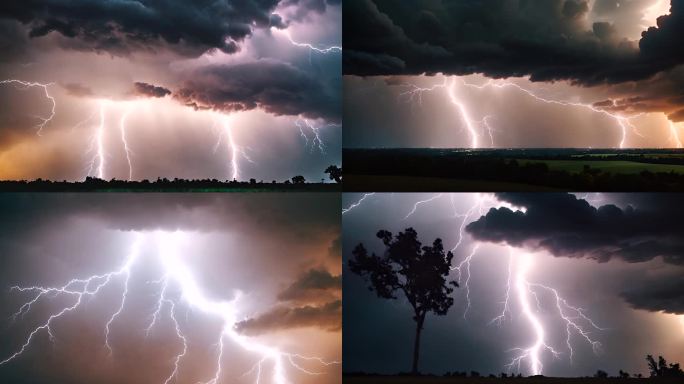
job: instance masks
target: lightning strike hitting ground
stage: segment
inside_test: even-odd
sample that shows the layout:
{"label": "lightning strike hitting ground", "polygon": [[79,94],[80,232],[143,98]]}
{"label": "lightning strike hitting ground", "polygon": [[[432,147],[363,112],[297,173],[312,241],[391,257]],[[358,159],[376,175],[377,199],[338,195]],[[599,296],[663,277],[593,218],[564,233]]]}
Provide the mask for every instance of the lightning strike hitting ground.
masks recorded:
{"label": "lightning strike hitting ground", "polygon": [[129,109],[121,116],[119,125],[120,127],[121,139],[123,144],[129,170],[128,179],[130,182],[133,177],[133,169],[131,157],[132,156],[132,152],[127,141],[126,134],[126,121],[129,115],[132,111]]}
{"label": "lightning strike hitting ground", "polygon": [[[151,244],[156,251],[156,259],[163,272],[160,279],[151,283],[161,284],[151,321],[144,334],[148,335],[161,317],[167,314],[175,329],[175,335],[182,345],[182,350],[175,355],[169,368],[170,374],[164,378],[160,378],[159,383],[167,384],[178,381],[183,367],[183,360],[188,354],[189,337],[183,327],[177,316],[177,307],[182,306],[222,321],[222,326],[216,340],[219,347],[214,374],[206,383],[220,384],[227,374],[238,377],[235,372],[224,372],[222,365],[226,343],[230,341],[244,350],[261,356],[254,367],[242,375],[254,374],[256,383],[263,383],[264,376],[270,368],[270,384],[291,384],[295,382],[287,376],[287,367],[308,375],[324,374],[304,368],[301,364],[305,362],[318,364],[323,367],[341,364],[337,361],[326,361],[318,357],[309,357],[294,353],[288,353],[238,333],[235,327],[239,319],[241,294],[237,292],[231,301],[214,301],[206,297],[182,259],[179,249],[182,243],[188,241],[187,235],[182,232],[137,232],[131,249],[122,265],[114,271],[81,279],[73,279],[59,287],[49,287],[35,286],[25,287],[13,286],[11,290],[32,295],[31,299],[22,305],[13,317],[26,316],[38,301],[61,297],[71,297],[74,301],[50,315],[46,321],[32,330],[23,345],[15,352],[0,362],[0,366],[21,357],[38,335],[44,331],[52,342],[55,338],[51,326],[57,321],[76,311],[84,302],[84,297],[94,300],[102,289],[121,282],[123,286],[116,309],[105,324],[103,334],[104,346],[110,356],[115,352],[110,330],[119,321],[119,317],[126,308],[127,297],[134,294],[149,294],[149,292],[132,292],[128,284],[135,271],[136,262],[143,256],[152,256],[141,251],[142,246]],[[179,292],[175,295],[170,293],[172,287]]]}
{"label": "lightning strike hitting ground", "polygon": [[99,106],[99,124],[94,127],[95,132],[94,132],[88,152],[95,152],[91,160],[87,174],[89,176],[93,174],[100,179],[105,179],[105,165],[106,159],[104,143],[105,123],[105,119],[106,101],[100,101]]}
{"label": "lightning strike hitting ground", "polygon": [[456,82],[455,77],[450,80],[445,77],[443,83],[434,85],[426,88],[417,86],[412,84],[406,85],[409,89],[399,95],[411,102],[418,102],[419,105],[422,105],[422,97],[425,92],[431,92],[440,89],[446,89],[451,102],[456,108],[471,138],[471,148],[475,149],[479,147],[480,141],[477,126],[479,125],[481,129],[486,129],[492,140],[492,146],[494,145],[492,129],[487,120],[487,118],[483,118],[479,123],[471,119],[469,112],[461,100],[457,97],[455,88]]}
{"label": "lightning strike hitting ground", "polygon": [[51,103],[51,111],[48,117],[44,117],[36,116],[40,121],[40,123],[36,125],[37,131],[37,135],[41,136],[43,128],[53,119],[55,115],[56,105],[56,101],[53,96],[50,95],[48,87],[54,83],[46,83],[46,84],[35,82],[29,82],[21,80],[15,79],[0,80],[0,85],[5,84],[13,84],[18,85],[22,87],[21,89],[27,89],[33,87],[39,87],[43,89],[45,96]]}
{"label": "lightning strike hitting ground", "polygon": [[[516,348],[509,350],[519,352],[506,367],[510,370],[522,371],[522,364],[527,362],[527,371],[532,375],[543,374],[543,353],[548,352],[555,358],[560,358],[564,353],[549,344],[545,325],[537,314],[544,311],[543,300],[550,296],[554,312],[560,322],[565,325],[566,332],[565,339],[567,354],[571,363],[575,352],[572,346],[573,335],[578,336],[590,346],[595,354],[601,353],[601,343],[591,336],[591,330],[600,331],[606,329],[600,327],[580,308],[570,305],[556,289],[542,284],[530,282],[527,275],[534,265],[534,259],[532,255],[524,253],[508,245],[507,278],[501,312],[488,323],[502,326],[511,315],[514,308],[511,294],[515,293],[520,311],[529,324],[533,334],[533,339],[530,346],[523,348]],[[475,194],[473,203],[465,213],[459,213],[456,208],[456,200],[459,194],[449,194],[449,200],[454,211],[453,217],[459,219],[456,236],[457,240],[451,251],[455,253],[461,246],[465,236],[464,229],[469,222],[485,214],[490,209],[503,207],[524,212],[524,208],[514,206],[508,203],[500,201],[492,194]],[[463,314],[464,320],[471,306],[470,271],[471,264],[478,254],[481,244],[475,243],[465,257],[452,268],[465,293],[465,308]],[[436,194],[428,198],[415,202],[404,219],[407,219],[416,214],[421,206],[444,197],[448,194]],[[364,200],[374,194],[364,194],[359,200],[342,211],[343,215],[360,206]],[[532,299],[536,305],[532,306]],[[420,97],[418,94],[411,97]]]}

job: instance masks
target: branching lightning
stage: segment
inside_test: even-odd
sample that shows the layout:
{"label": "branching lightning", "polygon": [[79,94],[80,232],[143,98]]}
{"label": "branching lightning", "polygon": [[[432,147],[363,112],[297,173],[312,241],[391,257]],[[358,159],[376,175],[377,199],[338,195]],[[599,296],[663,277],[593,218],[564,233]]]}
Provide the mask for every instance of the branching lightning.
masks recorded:
{"label": "branching lightning", "polygon": [[[457,96],[457,88],[458,82],[464,87],[480,90],[491,88],[497,89],[514,88],[539,102],[573,108],[585,109],[593,113],[600,114],[613,119],[621,131],[621,138],[615,147],[625,148],[629,130],[642,137],[632,120],[643,115],[643,113],[628,115],[614,113],[593,104],[545,98],[526,88],[514,82],[503,80],[495,80],[491,79],[480,85],[466,82],[463,78],[453,76],[451,77],[444,77],[443,81],[428,87],[422,87],[412,84],[403,85],[407,90],[399,94],[400,99],[404,99],[422,105],[424,93],[439,90],[445,90],[450,101],[459,113],[470,138],[470,147],[474,149],[481,147],[482,138],[482,132],[486,132],[493,148],[495,142],[494,137],[495,130],[489,121],[493,116],[486,116],[479,120],[472,118],[472,114],[462,100]],[[683,148],[678,131],[672,122],[669,123],[671,138],[676,144],[677,148]]]}
{"label": "branching lightning", "polygon": [[56,105],[56,101],[54,97],[49,93],[48,87],[54,83],[47,83],[29,82],[21,80],[15,79],[7,79],[5,80],[1,80],[0,84],[13,84],[18,85],[22,87],[22,89],[26,89],[34,87],[39,87],[43,89],[45,96],[51,103],[51,109],[50,113],[47,117],[35,116],[39,119],[40,123],[36,125],[37,131],[37,135],[42,135],[42,131],[45,126],[52,121],[55,115]]}
{"label": "branching lightning", "polygon": [[313,44],[304,42],[298,42],[293,39],[290,34],[288,30],[277,30],[282,32],[287,38],[291,44],[297,47],[306,48],[311,52],[315,52],[321,54],[327,54],[339,52],[342,52],[342,46],[317,46]]}
{"label": "branching lightning", "polygon": [[31,299],[22,305],[13,317],[27,315],[38,301],[58,297],[71,297],[72,302],[49,316],[47,320],[30,332],[24,344],[15,352],[0,362],[0,366],[21,357],[38,335],[43,332],[54,342],[53,324],[82,306],[86,297],[94,299],[103,288],[121,283],[123,287],[117,306],[104,326],[103,343],[110,356],[115,351],[111,332],[111,328],[126,309],[127,297],[135,293],[129,288],[130,279],[136,271],[136,262],[145,254],[141,250],[142,245],[151,244],[156,248],[157,260],[163,271],[162,277],[153,283],[161,285],[149,324],[145,331],[146,336],[151,332],[162,316],[168,316],[175,329],[175,335],[182,345],[182,350],[177,353],[170,363],[169,374],[158,382],[166,384],[178,382],[183,366],[183,360],[188,354],[189,337],[177,315],[179,305],[222,321],[222,326],[217,338],[218,351],[216,358],[216,369],[206,384],[221,384],[226,373],[222,367],[225,345],[229,341],[247,351],[258,355],[259,359],[255,366],[243,375],[255,374],[255,383],[263,383],[264,376],[270,368],[270,382],[276,384],[290,384],[294,382],[287,376],[287,367],[308,375],[324,374],[304,368],[300,362],[316,363],[323,367],[341,364],[337,361],[327,361],[319,357],[309,357],[294,353],[288,353],[238,333],[235,327],[238,320],[241,296],[238,291],[231,301],[214,301],[205,296],[180,255],[179,246],[184,237],[183,233],[158,231],[153,233],[138,233],[123,264],[117,270],[81,279],[73,279],[59,287],[49,287],[33,286],[27,287],[13,286],[11,290],[32,295]]}
{"label": "branching lightning", "polygon": [[[326,154],[326,147],[321,137],[320,130],[326,127],[342,126],[339,124],[330,123],[323,126],[316,126],[316,124],[310,120],[299,116],[294,122],[295,125],[299,130],[301,136],[305,142],[305,146],[310,146],[312,153],[316,148],[322,154]],[[309,134],[305,133],[307,132],[312,132]]]}
{"label": "branching lightning", "polygon": [[[522,316],[529,325],[533,339],[528,347],[510,349],[517,355],[505,366],[510,370],[522,371],[523,362],[531,375],[543,374],[543,354],[547,353],[556,359],[566,354],[550,344],[547,328],[538,315],[545,310],[544,305],[545,300],[550,298],[554,315],[565,327],[565,345],[570,363],[576,353],[572,343],[575,336],[589,345],[595,354],[601,353],[601,343],[592,336],[592,331],[604,330],[580,308],[572,305],[554,288],[546,285],[529,281],[528,275],[534,266],[534,257],[508,245],[507,276],[501,310],[489,323],[503,326],[517,307],[520,311]],[[458,212],[456,201],[458,194],[444,194],[440,193],[413,203],[404,219],[408,219],[417,213],[421,207],[429,203],[448,197],[453,210],[453,217],[459,220],[456,230],[456,241],[451,251],[456,253],[462,245],[466,235],[464,231],[466,225],[486,213],[489,209],[505,207],[512,210],[526,210],[501,201],[491,194],[475,194],[473,203],[466,212]],[[456,279],[463,288],[465,299],[464,320],[471,306],[471,265],[481,248],[481,243],[474,243],[464,257],[451,268],[456,274]],[[364,194],[360,199],[343,210],[343,214],[361,206],[363,201],[374,194]],[[421,97],[418,93],[410,97]]]}

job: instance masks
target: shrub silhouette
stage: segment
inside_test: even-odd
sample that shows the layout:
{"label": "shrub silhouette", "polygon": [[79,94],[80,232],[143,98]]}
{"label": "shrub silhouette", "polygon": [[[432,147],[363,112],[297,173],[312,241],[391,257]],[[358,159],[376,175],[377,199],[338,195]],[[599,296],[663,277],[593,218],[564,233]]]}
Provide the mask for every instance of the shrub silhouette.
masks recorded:
{"label": "shrub silhouette", "polygon": [[438,315],[445,315],[453,304],[453,299],[448,295],[454,290],[448,285],[459,286],[455,281],[447,282],[446,278],[449,274],[453,255],[450,251],[445,253],[441,239],[436,238],[431,246],[422,246],[414,229],[409,228],[393,237],[391,232],[381,229],[376,236],[385,244],[385,250],[382,256],[378,256],[374,253],[369,256],[367,250],[361,242],[352,251],[354,258],[348,262],[352,272],[361,276],[369,283],[368,289],[376,292],[377,296],[386,299],[397,299],[396,292],[402,292],[413,308],[413,319],[416,323],[412,369],[412,374],[418,374],[420,338],[427,313],[432,312]]}

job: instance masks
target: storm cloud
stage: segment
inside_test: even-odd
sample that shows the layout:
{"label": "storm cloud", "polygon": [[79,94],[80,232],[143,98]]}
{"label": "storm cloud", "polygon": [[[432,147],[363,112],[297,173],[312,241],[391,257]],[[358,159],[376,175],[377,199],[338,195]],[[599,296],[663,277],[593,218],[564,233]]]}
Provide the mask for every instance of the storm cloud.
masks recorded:
{"label": "storm cloud", "polygon": [[163,87],[150,84],[142,82],[134,82],[134,93],[137,95],[147,97],[164,97],[172,93],[170,90]]}
{"label": "storm cloud", "polygon": [[645,262],[660,256],[668,264],[684,265],[684,226],[680,219],[682,215],[682,197],[675,195],[666,195],[654,200],[647,205],[627,205],[624,209],[610,203],[596,208],[586,201],[570,194],[519,194],[503,193],[498,198],[515,206],[527,208],[525,212],[506,208],[493,208],[485,215],[466,226],[466,230],[477,240],[543,249],[557,256],[588,258],[603,262],[616,258],[630,263]]}
{"label": "storm cloud", "polygon": [[343,35],[345,44],[344,73],[358,75],[411,75],[439,73],[461,75],[480,73],[493,78],[528,76],[533,81],[568,80],[576,84],[589,85],[645,79],[661,71],[672,68],[684,62],[681,53],[673,54],[681,44],[684,10],[684,1],[672,0],[671,14],[658,18],[658,27],[649,28],[638,42],[617,35],[617,29],[607,21],[587,21],[588,2],[583,0],[491,1],[447,1],[432,3],[413,1],[398,2],[382,0],[352,0],[345,3],[344,20],[354,20],[355,28],[344,28]]}
{"label": "storm cloud", "polygon": [[254,335],[288,329],[306,327],[315,327],[330,331],[337,331],[341,329],[342,323],[342,302],[339,300],[321,306],[283,307],[278,307],[258,317],[245,320],[236,324],[236,329],[243,334]]}
{"label": "storm cloud", "polygon": [[314,77],[308,72],[288,63],[270,59],[262,59],[257,61],[232,65],[212,65],[200,68],[191,74],[189,79],[173,96],[182,103],[197,109],[209,109],[226,112],[243,111],[259,108],[276,115],[302,115],[312,118],[339,119],[341,111],[339,89],[326,83],[324,79]]}
{"label": "storm cloud", "polygon": [[274,12],[279,0],[225,2],[206,0],[188,2],[175,0],[122,2],[118,1],[95,1],[37,0],[19,2],[1,2],[0,7],[0,17],[19,21],[27,27],[27,35],[34,39],[46,36],[54,32],[73,42],[70,46],[75,49],[102,52],[118,55],[124,55],[139,50],[150,50],[167,47],[185,54],[198,55],[210,49],[218,49],[229,54],[239,50],[239,43],[252,34],[254,28],[285,27]]}

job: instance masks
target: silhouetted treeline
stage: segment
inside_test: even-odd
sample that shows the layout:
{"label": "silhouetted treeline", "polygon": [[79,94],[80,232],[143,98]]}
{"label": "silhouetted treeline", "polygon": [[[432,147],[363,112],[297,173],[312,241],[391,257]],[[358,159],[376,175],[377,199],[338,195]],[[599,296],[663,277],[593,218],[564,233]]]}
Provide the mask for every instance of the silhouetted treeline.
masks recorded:
{"label": "silhouetted treeline", "polygon": [[[673,172],[653,172],[645,171],[635,174],[608,172],[586,166],[580,172],[552,169],[545,163],[537,162],[521,164],[516,158],[540,160],[571,160],[580,162],[584,161],[617,160],[638,161],[639,156],[627,153],[611,156],[591,156],[591,153],[575,152],[580,150],[560,150],[558,155],[548,155],[552,150],[538,150],[530,154],[520,150],[477,151],[473,152],[423,149],[417,150],[384,149],[362,150],[352,150],[346,149],[344,153],[345,175],[424,177],[459,180],[501,182],[502,186],[491,185],[487,187],[493,191],[510,189],[505,183],[513,183],[530,186],[530,190],[541,188],[581,191],[603,192],[608,191],[684,191],[684,174]],[[387,191],[394,188],[372,180],[357,184],[347,178],[344,187],[345,191]],[[666,156],[657,160],[644,158],[643,162],[665,161]],[[684,159],[673,158],[668,161],[670,165],[684,160]],[[413,184],[411,191],[420,190],[421,186]]]}
{"label": "silhouetted treeline", "polygon": [[[652,355],[647,355],[646,360],[647,361],[651,379],[655,382],[663,384],[678,383],[684,383],[684,372],[681,368],[679,363],[668,363],[661,355],[656,362]],[[484,375],[476,371],[465,372],[455,371],[445,373],[442,377],[457,378],[484,379],[493,379],[509,381],[512,379],[516,380],[535,379],[535,382],[543,381],[554,382],[557,378],[536,375],[524,377],[522,374],[517,374],[501,373],[497,375],[493,374]],[[586,376],[578,379],[586,379],[593,382],[595,380],[612,382],[622,382],[622,380],[637,379],[645,379],[641,373],[630,375],[627,371],[620,370],[616,376],[612,376],[606,371],[599,369],[592,377]],[[413,372],[409,373],[400,373],[396,375],[389,375],[361,372],[344,372],[343,377],[379,377],[408,376],[425,377],[427,378],[439,376],[432,374],[422,374]]]}
{"label": "silhouetted treeline", "polygon": [[133,191],[149,192],[164,191],[198,191],[198,192],[255,190],[276,191],[340,191],[339,184],[321,182],[317,183],[307,183],[303,176],[296,176],[291,179],[280,182],[274,180],[270,182],[260,181],[253,179],[246,181],[224,181],[216,179],[207,179],[195,180],[158,178],[154,181],[145,180],[137,181],[129,181],[112,179],[108,181],[90,177],[82,182],[54,181],[38,179],[31,181],[0,181],[0,191],[9,192],[29,192],[33,191],[48,192],[80,192]]}

